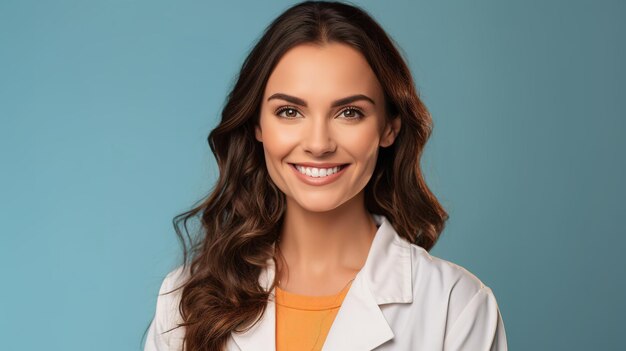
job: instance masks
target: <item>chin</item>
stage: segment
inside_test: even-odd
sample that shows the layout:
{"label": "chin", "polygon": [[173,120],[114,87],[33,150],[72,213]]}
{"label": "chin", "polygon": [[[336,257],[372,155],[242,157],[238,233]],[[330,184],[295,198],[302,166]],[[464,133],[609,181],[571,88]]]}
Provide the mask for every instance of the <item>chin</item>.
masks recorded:
{"label": "chin", "polygon": [[306,199],[299,198],[301,199],[294,199],[298,206],[307,211],[312,212],[317,212],[319,213],[331,211],[341,206],[343,202],[330,201],[329,202],[327,198],[326,201],[317,201]]}

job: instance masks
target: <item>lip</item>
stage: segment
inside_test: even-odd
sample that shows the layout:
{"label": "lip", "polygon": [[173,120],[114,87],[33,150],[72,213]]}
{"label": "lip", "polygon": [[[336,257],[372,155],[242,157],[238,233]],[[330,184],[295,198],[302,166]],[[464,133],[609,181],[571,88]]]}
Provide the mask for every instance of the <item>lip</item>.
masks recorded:
{"label": "lip", "polygon": [[297,177],[305,183],[309,185],[320,186],[329,184],[337,180],[340,176],[344,174],[346,169],[349,168],[350,164],[336,164],[326,163],[320,164],[302,163],[298,163],[297,165],[302,166],[322,168],[329,168],[337,166],[345,166],[336,173],[329,176],[313,178],[299,172],[296,168],[296,164],[289,163],[290,168],[294,171]]}
{"label": "lip", "polygon": [[305,162],[303,163],[291,163],[289,164],[293,164],[306,167],[325,168],[331,168],[333,167],[347,165],[347,163],[319,163]]}

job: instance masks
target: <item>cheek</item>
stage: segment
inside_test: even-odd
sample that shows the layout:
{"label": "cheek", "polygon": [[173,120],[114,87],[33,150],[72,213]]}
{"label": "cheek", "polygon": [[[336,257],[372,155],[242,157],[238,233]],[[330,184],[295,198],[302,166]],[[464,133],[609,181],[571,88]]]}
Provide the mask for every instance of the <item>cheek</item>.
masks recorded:
{"label": "cheek", "polygon": [[263,145],[266,157],[271,162],[275,162],[282,159],[287,156],[297,142],[298,140],[298,134],[295,130],[291,130],[275,123],[267,122],[262,124],[262,129]]}
{"label": "cheek", "polygon": [[[379,140],[379,136],[375,126],[369,126],[353,133],[346,134],[350,136],[345,140],[345,144],[349,151],[356,159],[367,167],[371,167],[375,166]],[[370,163],[374,163],[371,166]]]}
{"label": "cheek", "polygon": [[281,164],[283,159],[288,155],[289,151],[283,139],[285,134],[278,133],[271,128],[265,128],[263,131],[263,146],[265,158],[265,162],[268,174],[273,183],[284,193],[289,189],[285,188],[283,176],[281,170]]}

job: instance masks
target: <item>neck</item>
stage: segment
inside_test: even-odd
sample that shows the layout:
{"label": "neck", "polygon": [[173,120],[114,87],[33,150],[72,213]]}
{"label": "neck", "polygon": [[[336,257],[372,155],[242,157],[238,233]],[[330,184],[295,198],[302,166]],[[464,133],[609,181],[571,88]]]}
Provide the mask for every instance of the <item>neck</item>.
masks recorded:
{"label": "neck", "polygon": [[297,276],[303,279],[321,280],[336,273],[345,276],[358,272],[365,263],[372,241],[377,230],[376,224],[364,205],[363,192],[347,203],[331,211],[323,212],[310,212],[297,205],[288,203],[280,235],[279,249],[284,257],[291,277]]}

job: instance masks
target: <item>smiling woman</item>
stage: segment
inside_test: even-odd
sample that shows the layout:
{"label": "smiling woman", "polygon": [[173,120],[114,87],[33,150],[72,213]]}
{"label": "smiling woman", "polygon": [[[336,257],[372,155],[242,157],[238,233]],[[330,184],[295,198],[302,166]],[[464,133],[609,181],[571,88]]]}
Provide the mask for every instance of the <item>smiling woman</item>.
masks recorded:
{"label": "smiling woman", "polygon": [[[330,212],[350,202],[365,214],[363,190],[372,176],[376,163],[379,148],[391,145],[400,128],[400,117],[395,117],[391,123],[387,123],[384,92],[375,74],[362,54],[348,45],[331,41],[330,43],[300,44],[287,51],[278,62],[266,85],[260,115],[260,121],[255,130],[257,140],[263,143],[265,159],[268,171],[275,185],[286,195],[288,215],[303,218],[313,213]],[[300,245],[310,248],[311,243],[305,244],[313,235],[300,229],[296,235],[302,236]],[[359,239],[330,233],[324,243],[340,237],[348,243]],[[327,257],[320,257],[320,261],[329,262]],[[322,237],[318,234],[316,240]]]}
{"label": "smiling woman", "polygon": [[[221,173],[213,191],[201,204],[175,218],[176,230],[184,246],[183,264],[164,277],[154,317],[149,329],[145,350],[336,350],[507,350],[504,325],[494,295],[475,275],[455,264],[428,254],[443,230],[448,216],[426,184],[420,168],[420,157],[432,130],[432,118],[416,92],[410,71],[389,36],[366,12],[353,5],[334,2],[308,1],[290,7],[271,23],[244,63],[224,109],[221,122],[208,136]],[[201,221],[201,231],[187,243],[181,230],[195,217]]]}

